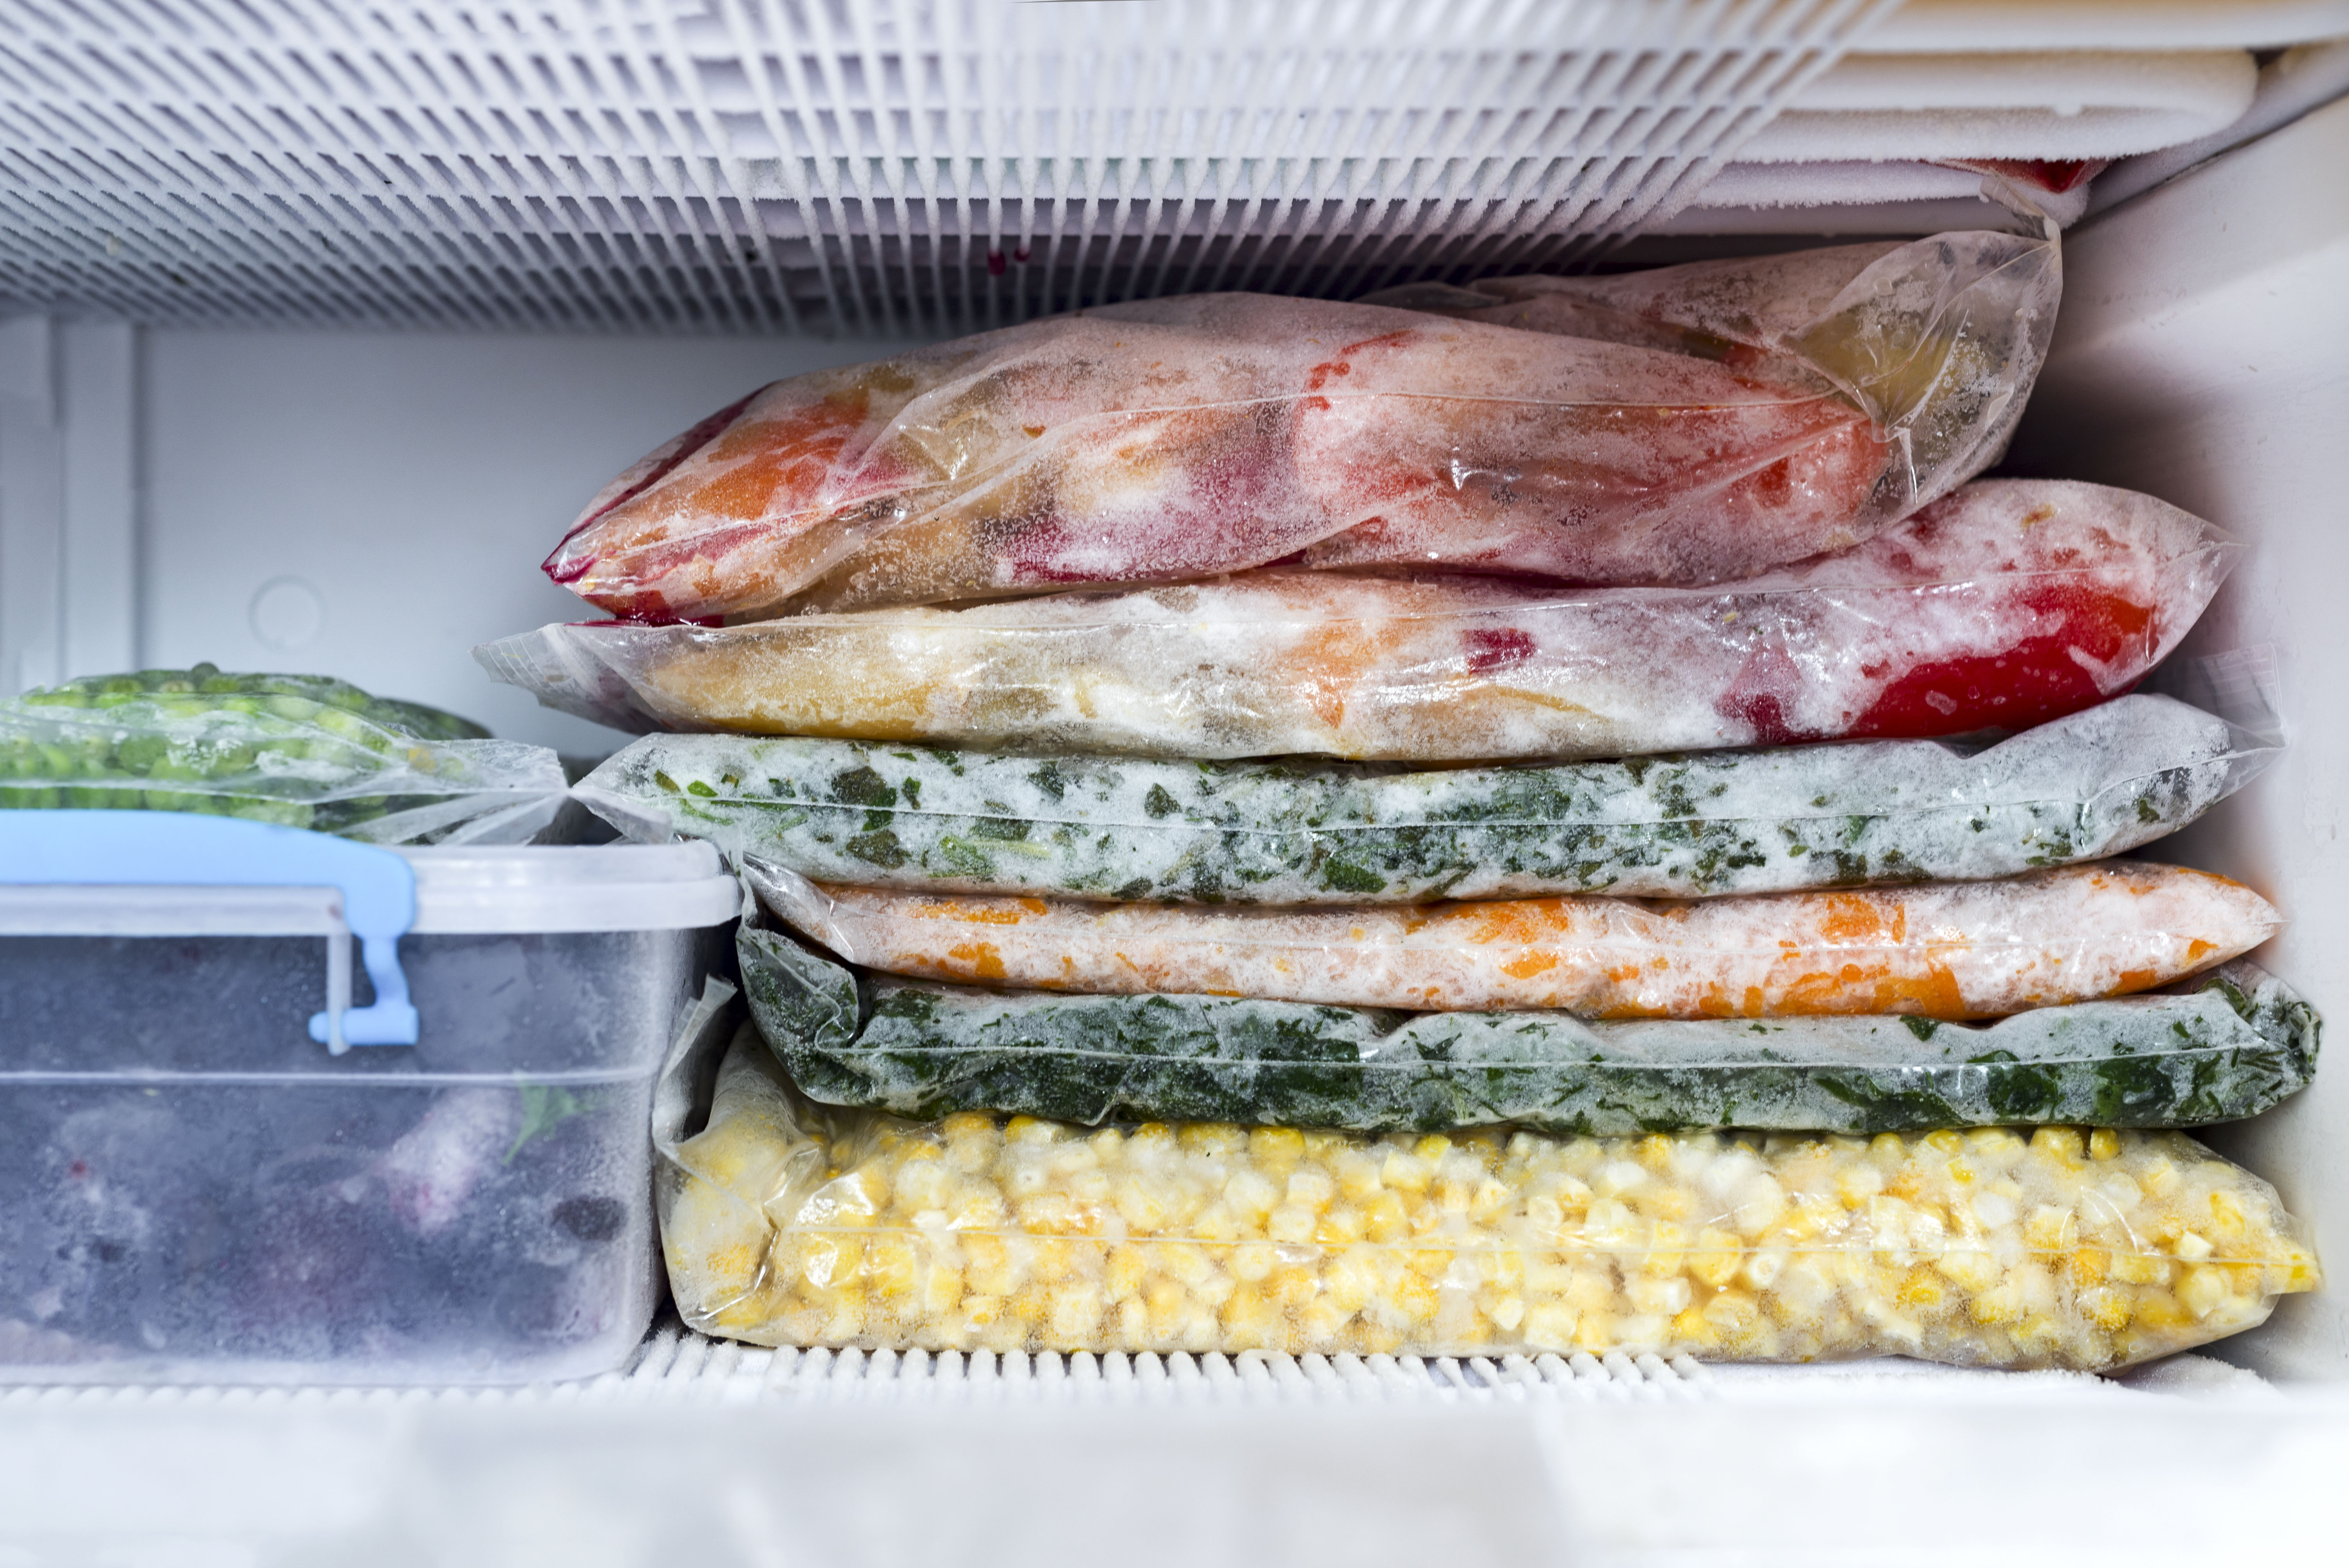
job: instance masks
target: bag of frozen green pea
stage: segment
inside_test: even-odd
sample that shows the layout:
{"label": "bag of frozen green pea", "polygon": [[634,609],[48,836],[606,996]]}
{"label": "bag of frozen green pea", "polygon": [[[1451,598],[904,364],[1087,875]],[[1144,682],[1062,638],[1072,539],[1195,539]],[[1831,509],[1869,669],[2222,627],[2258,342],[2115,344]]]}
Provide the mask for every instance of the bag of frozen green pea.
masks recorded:
{"label": "bag of frozen green pea", "polygon": [[514,843],[527,841],[548,825],[564,798],[567,783],[555,753],[545,748],[498,740],[469,720],[422,705],[378,697],[341,680],[318,676],[225,673],[202,663],[191,668],[83,677],[0,703],[0,809],[118,809],[191,811],[244,818],[382,843]]}

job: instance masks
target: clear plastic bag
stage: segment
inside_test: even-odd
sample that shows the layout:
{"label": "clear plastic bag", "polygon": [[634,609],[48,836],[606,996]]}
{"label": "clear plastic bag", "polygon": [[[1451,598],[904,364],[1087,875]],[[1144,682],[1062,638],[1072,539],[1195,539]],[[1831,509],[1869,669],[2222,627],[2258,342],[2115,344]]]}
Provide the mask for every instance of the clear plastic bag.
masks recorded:
{"label": "clear plastic bag", "polygon": [[1197,1120],[1376,1131],[1440,1131],[1505,1123],[1556,1133],[1630,1135],[1666,1127],[1871,1133],[2018,1123],[2181,1128],[2253,1116],[2304,1088],[2315,1069],[2320,1024],[2313,1010],[2278,979],[2240,962],[2168,994],[2034,1009],[1982,1027],[1890,1016],[1593,1023],[1558,1013],[1408,1013],[1194,995],[1086,995],[1007,993],[857,975],[778,934],[747,923],[737,934],[743,985],[757,1027],[799,1088],[816,1101],[924,1119],[983,1109],[1084,1123]]}
{"label": "clear plastic bag", "polygon": [[1694,293],[1663,283],[1640,304],[1652,320],[1617,311],[1574,337],[1367,305],[1235,294],[1145,301],[1061,316],[773,384],[665,444],[600,492],[544,565],[551,577],[617,616],[657,621],[933,603],[1097,583],[1164,582],[1261,565],[1316,546],[1349,562],[1440,560],[1595,582],[1717,583],[1856,542],[1979,470],[2000,447],[2042,361],[2061,283],[2054,242],[1983,232],[1887,248],[1856,269],[1847,247],[1805,271],[1780,260],[1722,263],[1759,305],[1745,343],[1723,339],[1710,302],[1729,285],[1712,271]]}
{"label": "clear plastic bag", "polygon": [[[1997,461],[2024,407],[2033,377],[2012,372],[2042,362],[2054,327],[2062,282],[2056,241],[1982,231],[1702,262],[1596,277],[1523,276],[1482,280],[1465,288],[1418,284],[1368,295],[1364,301],[1492,325],[1641,346],[1704,358],[1795,385],[1814,377],[1830,384],[1899,440],[1922,501]],[[1423,547],[1461,548],[1391,517],[1315,547],[1307,559],[1330,565],[1416,560]],[[1485,560],[1540,571],[1540,540],[1526,536]]]}
{"label": "clear plastic bag", "polygon": [[490,673],[563,709],[625,728],[714,729],[1030,750],[1215,758],[1296,754],[1417,762],[1597,758],[1842,738],[1918,738],[2026,728],[2121,694],[2189,629],[2231,564],[2237,547],[2199,521],[2153,498],[2081,483],[2006,480],[1973,483],[1851,551],[1718,590],[1657,588],[1545,589],[1499,579],[1268,570],[1209,583],[1121,593],[1068,593],[958,609],[905,608],[727,626],[555,625],[476,650]]}
{"label": "clear plastic bag", "polygon": [[2000,876],[2118,853],[2184,827],[2258,772],[2275,751],[2172,699],[2133,695],[2066,717],[1973,753],[1932,741],[1856,743],[1552,766],[1420,771],[1349,763],[1197,763],[985,753],[802,738],[657,735],[638,739],[581,780],[574,796],[631,836],[652,843],[695,837],[821,881],[966,892],[1025,892],[1133,901],[1266,903],[1396,903],[1582,892],[1679,897]]}
{"label": "clear plastic bag", "polygon": [[0,703],[0,809],[124,809],[202,812],[244,818],[382,843],[517,843],[526,841],[552,822],[569,788],[557,756],[549,748],[493,739],[470,721],[419,705],[376,697],[345,682],[323,676],[222,673],[208,664],[191,668],[87,677]]}
{"label": "clear plastic bag", "polygon": [[1993,1367],[2112,1367],[2186,1349],[2262,1323],[2279,1295],[2317,1288],[2319,1267],[2269,1185],[2177,1132],[1980,1130],[1857,1139],[1701,1132],[1606,1140],[1506,1130],[1383,1136],[1196,1123],[1096,1129],[971,1113],[925,1123],[809,1105],[746,1027],[720,1067],[706,1130],[665,1149],[661,1229],[675,1302],[692,1328],[756,1343],[929,1350],[1507,1354],[1618,1350],[1752,1361],[1806,1361],[1889,1354]]}
{"label": "clear plastic bag", "polygon": [[1597,896],[1333,910],[1200,908],[903,892],[815,883],[750,860],[743,872],[762,902],[790,926],[851,963],[905,977],[1077,993],[1182,993],[1417,1010],[1557,1009],[1592,1018],[1757,1018],[1837,1014],[1898,1014],[1945,1020],[1987,1017],[2152,989],[2250,951],[2282,927],[2276,910],[2251,890],[2211,873],[2119,860],[2001,880],[1843,892],[1760,894],[1680,903]]}

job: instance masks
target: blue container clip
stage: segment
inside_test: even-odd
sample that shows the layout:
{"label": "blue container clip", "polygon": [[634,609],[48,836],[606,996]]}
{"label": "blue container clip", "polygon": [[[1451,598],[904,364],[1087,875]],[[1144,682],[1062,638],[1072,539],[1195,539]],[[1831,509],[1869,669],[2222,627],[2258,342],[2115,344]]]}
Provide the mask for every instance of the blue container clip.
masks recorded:
{"label": "blue container clip", "polygon": [[330,948],[328,1008],[309,1019],[309,1035],[338,1056],[353,1045],[414,1045],[419,1038],[419,1024],[396,946],[416,920],[415,877],[409,862],[388,850],[305,830],[193,813],[134,810],[0,810],[0,884],[96,886],[331,887],[341,892],[344,924],[357,937],[377,999],[369,1007],[349,1007],[347,948]]}

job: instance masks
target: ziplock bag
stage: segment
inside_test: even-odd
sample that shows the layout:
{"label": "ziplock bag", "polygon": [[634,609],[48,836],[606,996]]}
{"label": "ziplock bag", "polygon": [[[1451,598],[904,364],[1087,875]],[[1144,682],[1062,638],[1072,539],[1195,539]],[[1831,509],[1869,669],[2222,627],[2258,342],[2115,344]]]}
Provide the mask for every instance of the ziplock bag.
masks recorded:
{"label": "ziplock bag", "polygon": [[2278,979],[2240,962],[2169,993],[2037,1009],[1984,1026],[1885,1016],[1587,1024],[1565,1013],[1411,1013],[1212,996],[1022,995],[857,975],[773,932],[746,924],[737,931],[740,967],[756,1026],[796,1085],[813,1100],[924,1119],[981,1109],[1086,1123],[1204,1120],[1309,1128],[1439,1131],[1505,1122],[1545,1131],[1617,1135],[1707,1127],[1868,1133],[2016,1122],[2178,1128],[2252,1116],[2305,1087],[2315,1068],[2320,1025],[2313,1009]]}
{"label": "ziplock bag", "polygon": [[661,1226],[673,1295],[689,1327],[760,1344],[928,1350],[1475,1355],[1627,1351],[1754,1361],[1803,1361],[1892,1354],[1979,1367],[2108,1368],[2201,1345],[2264,1322],[2278,1295],[2317,1288],[2320,1270],[2269,1185],[2177,1132],[1982,1130],[1854,1138],[1700,1132],[1599,1140],[1505,1131],[1384,1136],[1196,1123],[1099,1129],[972,1113],[927,1123],[812,1106],[792,1091],[747,1026],[720,1068],[706,1130],[665,1149]]}
{"label": "ziplock bag", "polygon": [[2061,481],[1974,483],[1851,551],[1719,590],[1655,588],[1547,589],[1486,576],[1395,577],[1284,570],[1122,593],[1068,593],[951,610],[910,607],[728,626],[554,625],[475,650],[485,669],[552,706],[623,728],[714,729],[1030,750],[1215,758],[1293,754],[1420,762],[1600,758],[1827,738],[1920,738],[2029,727],[2121,694],[2177,644],[2218,588],[2237,548],[2188,513],[2133,492]]}
{"label": "ziplock bag", "polygon": [[[1914,245],[1831,252],[1732,354],[1702,304],[1666,286],[1649,308],[1690,328],[1678,335],[1625,317],[1633,343],[1529,331],[1370,305],[1234,294],[1136,302],[1048,319],[770,385],[654,451],[599,492],[544,565],[549,576],[616,616],[667,620],[942,602],[1097,583],[1168,581],[1257,566],[1319,545],[1345,562],[1436,561],[1598,582],[1715,583],[1855,542],[1979,470],[1998,450],[2043,358],[2060,284],[2054,242],[1969,232]],[[1753,292],[1794,274],[1775,260],[1747,266]]]}
{"label": "ziplock bag", "polygon": [[1853,743],[1551,766],[1417,771],[1351,763],[1200,763],[989,753],[802,738],[661,734],[638,739],[583,779],[574,794],[628,835],[651,843],[696,837],[822,881],[970,892],[1030,892],[1129,901],[1268,903],[1389,903],[1583,892],[1671,898],[2002,875],[2118,853],[2185,826],[2257,772],[2274,753],[2219,720],[2164,696],[2125,696],[1971,753],[1932,741]]}
{"label": "ziplock bag", "polygon": [[765,904],[792,927],[850,963],[907,977],[1079,993],[1184,993],[1418,1010],[1557,1009],[1593,1018],[1758,1018],[1830,1014],[1899,1014],[1949,1020],[1991,1016],[2151,989],[2246,953],[2282,929],[2278,912],[2250,888],[2206,872],[2119,860],[2001,880],[1841,892],[1763,894],[1679,903],[1592,896],[1328,910],[1198,908],[901,892],[815,883],[749,860],[743,872]]}
{"label": "ziplock bag", "polygon": [[[1828,384],[1893,438],[1920,502],[1995,462],[2012,433],[2054,328],[2061,281],[2057,242],[1989,232],[1958,232],[1908,243],[1877,242],[1703,262],[1600,277],[1524,276],[1480,281],[1466,288],[1413,284],[1363,300],[1496,325],[1641,346],[1712,361],[1788,385]],[[1585,578],[1561,531],[1506,512],[1464,529],[1452,507],[1401,506],[1306,550],[1306,563],[1334,566],[1440,561]],[[1384,474],[1373,449],[1356,457],[1367,476]]]}
{"label": "ziplock bag", "polygon": [[208,812],[315,830],[378,843],[521,843],[549,824],[564,798],[568,785],[556,754],[546,748],[494,740],[476,724],[428,707],[374,696],[343,681],[311,676],[223,673],[205,663],[190,668],[81,678],[0,703],[0,809],[128,809]]}

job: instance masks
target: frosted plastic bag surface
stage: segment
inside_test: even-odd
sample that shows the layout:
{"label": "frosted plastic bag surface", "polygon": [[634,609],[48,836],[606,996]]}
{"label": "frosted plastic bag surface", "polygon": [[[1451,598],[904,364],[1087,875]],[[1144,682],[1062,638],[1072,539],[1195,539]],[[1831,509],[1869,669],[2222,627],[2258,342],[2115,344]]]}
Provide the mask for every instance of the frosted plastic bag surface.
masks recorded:
{"label": "frosted plastic bag surface", "polygon": [[1973,483],[1855,549],[1717,591],[1662,588],[1545,589],[1485,576],[1402,577],[1283,570],[1140,592],[1061,594],[958,609],[898,608],[721,628],[599,624],[553,626],[476,650],[488,671],[558,707],[625,728],[716,729],[1032,750],[1215,758],[1305,753],[1419,762],[1596,758],[1841,738],[1913,738],[2028,727],[2119,695],[2177,644],[2222,581],[2237,548],[2199,521],[2148,496],[2058,480]]}
{"label": "frosted plastic bag surface", "polygon": [[[1364,302],[1433,312],[1454,318],[1690,355],[1789,386],[1829,384],[1894,437],[1920,502],[1996,461],[2010,437],[2052,333],[2060,290],[2060,257],[2055,241],[1968,231],[1907,243],[1878,242],[1700,263],[1596,278],[1527,276],[1481,281],[1466,289],[1413,284],[1371,296]],[[1560,549],[1562,531],[1532,525],[1517,511],[1496,511],[1464,528],[1454,508],[1420,500],[1309,548],[1304,559],[1312,565],[1414,563],[1433,560],[1588,579],[1575,551]],[[1348,456],[1373,485],[1386,475],[1369,428],[1362,449]]]}
{"label": "frosted plastic bag surface", "polygon": [[1583,892],[1676,898],[1935,879],[1982,879],[2116,853],[2185,826],[2257,771],[2273,751],[2236,742],[2226,723],[2168,698],[2133,696],[2051,723],[1971,755],[1935,742],[1860,743],[1543,767],[1403,772],[1378,765],[1180,762],[1008,755],[798,738],[658,735],[638,739],[585,779],[574,793],[630,835],[653,843],[689,836],[824,881],[969,892],[1030,892],[1142,901],[1278,903],[1395,903]]}
{"label": "frosted plastic bag surface", "polygon": [[908,977],[1081,993],[1185,993],[1423,1010],[1559,1009],[1595,1018],[1754,1018],[1833,1014],[1902,1014],[1954,1021],[2149,990],[2247,952],[2282,929],[2277,911],[2248,887],[2205,872],[2116,860],[1998,881],[1843,892],[1763,894],[1679,903],[1592,896],[1341,910],[1225,909],[916,892],[811,883],[787,872],[746,861],[743,872],[761,900],[792,927],[853,964]]}
{"label": "frosted plastic bag surface", "polygon": [[1707,294],[1662,288],[1646,306],[1660,321],[1696,311],[1681,334],[1619,312],[1591,328],[1626,327],[1631,343],[1527,331],[1377,306],[1232,294],[1139,302],[1033,323],[774,384],[715,415],[637,463],[598,494],[544,565],[555,580],[616,615],[658,620],[931,603],[1097,583],[1168,581],[1260,565],[1325,542],[1336,560],[1465,562],[1596,582],[1714,583],[1853,543],[1977,471],[1998,449],[2042,359],[2060,284],[2054,243],[1971,232],[1878,253],[1857,269],[1847,248],[1805,273],[1779,261],[1746,264],[1744,298],[1762,300],[1744,344],[1718,336]]}
{"label": "frosted plastic bag surface", "polygon": [[0,809],[144,809],[230,815],[378,842],[514,843],[525,841],[554,820],[568,784],[555,753],[545,748],[495,740],[471,722],[424,706],[374,696],[347,683],[325,676],[227,673],[201,664],[193,668],[85,677],[0,704]]}
{"label": "frosted plastic bag surface", "polygon": [[2318,1266],[2268,1185],[2176,1132],[1938,1130],[1920,1138],[1690,1133],[1604,1140],[1500,1131],[1388,1137],[1195,1123],[1101,1130],[968,1113],[929,1123],[812,1107],[789,1089],[762,1045],[746,1029],[720,1070],[708,1130],[667,1151],[662,1233],[675,1301],[693,1328],[756,1343],[934,1350],[1505,1354],[1625,1350],[1760,1362],[1893,1354],[1985,1367],[2113,1367],[2200,1345],[2263,1322],[2278,1295],[2317,1288]]}
{"label": "frosted plastic bag surface", "polygon": [[2106,1126],[2187,1127],[2254,1115],[2305,1086],[2315,1067],[2319,1026],[2314,1011],[2281,982],[2247,964],[2231,965],[2178,993],[2035,1009],[1983,1027],[1884,1016],[1589,1024],[1559,1013],[1404,1013],[1210,996],[1012,994],[857,976],[778,934],[745,924],[737,934],[740,965],[755,1023],[795,1084],[814,1100],[924,1119],[978,1109],[1078,1121],[1230,1120],[1263,1125],[1432,1131],[1507,1122],[1545,1131],[1614,1134],[1704,1127],[1868,1133],[2008,1123],[2092,1122]]}

